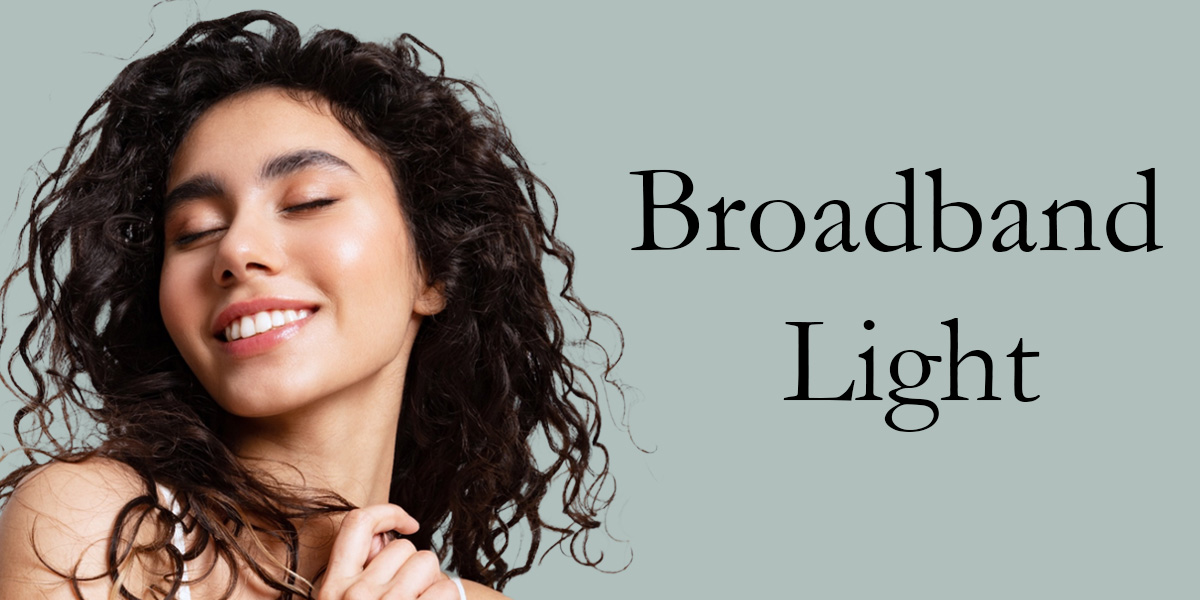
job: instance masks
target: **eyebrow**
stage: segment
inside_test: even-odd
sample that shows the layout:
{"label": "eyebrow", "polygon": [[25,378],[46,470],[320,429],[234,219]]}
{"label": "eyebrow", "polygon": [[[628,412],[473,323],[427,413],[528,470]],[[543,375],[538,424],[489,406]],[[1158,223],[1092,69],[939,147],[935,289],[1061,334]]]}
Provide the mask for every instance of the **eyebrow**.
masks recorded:
{"label": "eyebrow", "polygon": [[[277,156],[264,163],[258,175],[260,180],[278,179],[307,168],[324,167],[345,170],[358,175],[357,171],[346,161],[325,151],[313,149],[302,149]],[[163,207],[164,216],[179,204],[194,200],[225,195],[225,188],[213,174],[202,173],[184,181],[165,195]]]}
{"label": "eyebrow", "polygon": [[278,156],[265,163],[259,175],[260,179],[274,179],[286,176],[302,169],[314,167],[331,167],[337,169],[344,169],[356,174],[358,173],[352,166],[342,159],[324,151],[312,149],[303,149]]}

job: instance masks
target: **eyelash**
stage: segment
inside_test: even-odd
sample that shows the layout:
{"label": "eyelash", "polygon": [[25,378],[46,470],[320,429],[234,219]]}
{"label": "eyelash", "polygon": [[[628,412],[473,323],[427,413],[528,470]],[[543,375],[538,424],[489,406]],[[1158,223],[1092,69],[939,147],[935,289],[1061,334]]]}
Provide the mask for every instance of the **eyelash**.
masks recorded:
{"label": "eyelash", "polygon": [[214,230],[209,230],[180,236],[174,240],[173,245],[180,247],[186,246],[205,237],[220,231],[220,229],[212,229]]}
{"label": "eyelash", "polygon": [[337,202],[337,200],[332,198],[324,198],[303,203],[285,208],[283,211],[288,213],[303,212],[327,206]]}
{"label": "eyelash", "polygon": [[[323,198],[283,208],[281,212],[291,214],[307,212],[328,206],[338,201],[337,199],[329,198]],[[225,228],[217,228],[208,230],[179,236],[173,243],[176,246],[186,246],[203,238],[221,231]]]}

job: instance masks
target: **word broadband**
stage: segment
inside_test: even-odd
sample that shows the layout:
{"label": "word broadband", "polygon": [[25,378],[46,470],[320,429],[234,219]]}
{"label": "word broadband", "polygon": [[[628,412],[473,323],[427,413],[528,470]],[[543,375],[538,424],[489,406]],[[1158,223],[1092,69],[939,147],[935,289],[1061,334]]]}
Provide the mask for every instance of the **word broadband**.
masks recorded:
{"label": "word broadband", "polygon": [[[632,250],[673,250],[686,247],[696,239],[700,229],[700,218],[692,208],[685,204],[695,190],[692,180],[684,172],[669,170],[647,170],[630,173],[642,177],[643,242]],[[880,252],[903,250],[910,252],[923,247],[916,242],[915,230],[916,214],[914,171],[910,169],[898,172],[905,180],[905,202],[882,202],[869,210],[862,229],[869,246]],[[967,202],[943,202],[941,168],[924,173],[933,180],[932,241],[933,251],[962,252],[975,246],[982,236],[983,221],[978,209]],[[1115,207],[1107,217],[1105,232],[1109,245],[1122,252],[1131,252],[1145,248],[1147,252],[1163,247],[1155,243],[1154,172],[1152,168],[1137,173],[1146,179],[1146,196],[1143,202],[1126,202]],[[806,221],[799,207],[786,200],[778,199],[762,203],[751,214],[749,225],[751,237],[760,248],[773,252],[788,251],[800,244],[806,233]],[[991,216],[991,221],[1000,221],[1003,215],[1010,223],[995,233],[991,246],[996,253],[1016,249],[1025,252],[1033,251],[1038,245],[1029,241],[1029,211],[1021,200],[1007,200],[996,207]],[[846,252],[856,251],[861,244],[851,239],[851,206],[843,200],[829,200],[817,209],[814,220],[821,221],[827,212],[834,213],[839,220],[826,228],[815,240],[817,252],[828,252],[839,249]],[[1056,200],[1042,212],[1048,219],[1048,242],[1040,250],[1068,250],[1059,244],[1059,213],[1069,208],[1077,210],[1081,218],[1083,243],[1074,250],[1101,250],[1093,242],[1092,207],[1083,200],[1074,200],[1061,204]],[[714,214],[715,244],[706,250],[741,250],[727,243],[726,229],[733,211],[745,211],[747,204],[741,199],[726,205],[724,197],[706,210]],[[793,236],[786,245],[774,247],[763,240],[762,223],[766,210],[773,205],[781,205],[772,212],[791,216]],[[673,211],[684,217],[688,228],[684,240],[672,246],[661,246],[656,236],[655,211]],[[957,246],[948,244],[943,236],[943,212],[949,209],[963,211],[972,223],[967,242]],[[905,242],[892,244],[882,240],[877,227],[877,219],[884,208],[903,211]],[[1132,243],[1117,236],[1117,218],[1122,211],[1133,213],[1139,209],[1144,213],[1146,226],[1145,236],[1140,243]],[[683,186],[677,200],[664,204],[656,203],[655,178],[659,173],[673,175]]]}

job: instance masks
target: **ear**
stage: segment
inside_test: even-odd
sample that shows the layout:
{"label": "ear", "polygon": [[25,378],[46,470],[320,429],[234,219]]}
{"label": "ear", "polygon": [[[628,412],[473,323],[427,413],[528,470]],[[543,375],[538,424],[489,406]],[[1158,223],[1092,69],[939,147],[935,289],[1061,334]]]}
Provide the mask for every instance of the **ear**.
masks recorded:
{"label": "ear", "polygon": [[414,305],[414,312],[423,316],[432,316],[440,312],[444,309],[446,301],[443,283],[439,281],[431,285],[424,285],[419,292]]}

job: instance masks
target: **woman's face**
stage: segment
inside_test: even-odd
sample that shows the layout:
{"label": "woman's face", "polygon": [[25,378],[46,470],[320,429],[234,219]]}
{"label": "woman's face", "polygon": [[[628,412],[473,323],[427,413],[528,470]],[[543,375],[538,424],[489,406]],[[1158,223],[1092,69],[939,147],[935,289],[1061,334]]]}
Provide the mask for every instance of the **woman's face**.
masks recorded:
{"label": "woman's face", "polygon": [[389,170],[381,158],[346,131],[322,100],[300,101],[273,87],[227,98],[203,114],[187,134],[173,159],[166,190],[165,254],[161,276],[160,311],[169,334],[198,379],[226,411],[242,417],[277,416],[324,399],[385,393],[398,400],[411,347],[421,316],[438,312],[442,301],[439,292],[423,283]]}

